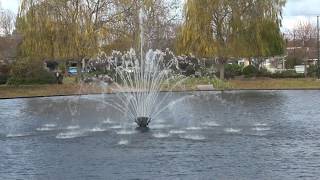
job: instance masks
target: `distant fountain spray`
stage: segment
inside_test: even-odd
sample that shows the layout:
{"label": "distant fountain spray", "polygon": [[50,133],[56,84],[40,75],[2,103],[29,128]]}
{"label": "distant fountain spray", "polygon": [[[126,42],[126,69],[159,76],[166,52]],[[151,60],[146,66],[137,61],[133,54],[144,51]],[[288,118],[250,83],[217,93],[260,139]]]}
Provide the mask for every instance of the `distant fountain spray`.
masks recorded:
{"label": "distant fountain spray", "polygon": [[144,25],[145,15],[142,5],[139,12],[139,19],[140,35],[140,59],[141,65],[140,65],[142,68],[143,70],[144,64],[144,58],[143,60],[144,56],[143,52],[144,46]]}

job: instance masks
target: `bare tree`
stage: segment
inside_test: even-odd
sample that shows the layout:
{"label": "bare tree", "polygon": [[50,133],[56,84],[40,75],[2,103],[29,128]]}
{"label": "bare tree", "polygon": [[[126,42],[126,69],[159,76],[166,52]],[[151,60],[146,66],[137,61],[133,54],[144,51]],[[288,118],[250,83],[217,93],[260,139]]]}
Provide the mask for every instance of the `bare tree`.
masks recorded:
{"label": "bare tree", "polygon": [[[310,58],[315,58],[313,57],[316,53],[316,37],[317,33],[316,26],[309,21],[300,21],[295,25],[293,29],[287,32],[287,43],[289,60],[292,62],[287,62],[287,64],[291,67],[295,65],[300,65],[303,61],[306,67],[307,66],[309,57]],[[305,70],[305,75],[307,75],[307,73]]]}
{"label": "bare tree", "polygon": [[0,9],[0,28],[3,34],[6,36],[10,35],[14,29],[15,16],[13,12],[9,10],[4,10]]}

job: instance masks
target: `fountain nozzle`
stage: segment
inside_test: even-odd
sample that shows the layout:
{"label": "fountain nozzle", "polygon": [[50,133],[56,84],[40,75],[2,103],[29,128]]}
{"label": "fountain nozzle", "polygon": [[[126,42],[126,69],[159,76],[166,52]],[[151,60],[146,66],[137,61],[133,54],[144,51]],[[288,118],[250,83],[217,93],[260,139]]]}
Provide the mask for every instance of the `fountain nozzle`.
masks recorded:
{"label": "fountain nozzle", "polygon": [[147,127],[151,120],[151,118],[149,117],[137,117],[135,120],[135,121],[138,125],[140,127]]}

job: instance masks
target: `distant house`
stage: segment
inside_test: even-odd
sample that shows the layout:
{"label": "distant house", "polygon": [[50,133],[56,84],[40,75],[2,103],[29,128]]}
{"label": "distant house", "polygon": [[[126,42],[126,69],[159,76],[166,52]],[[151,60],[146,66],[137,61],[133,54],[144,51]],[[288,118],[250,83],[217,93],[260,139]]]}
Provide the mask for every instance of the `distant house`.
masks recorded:
{"label": "distant house", "polygon": [[[252,65],[256,66],[258,68],[262,68],[266,69],[270,72],[274,72],[281,71],[285,69],[285,56],[276,56],[272,57],[260,59],[258,59],[252,58],[251,61]],[[238,59],[230,59],[228,62],[228,64],[237,64],[242,66],[245,67],[250,65],[250,62],[248,58],[242,58]]]}
{"label": "distant house", "polygon": [[268,70],[268,71],[273,73],[285,70],[286,68],[285,69],[285,64],[286,60],[284,59],[287,57],[281,56],[274,56],[276,57],[271,57],[267,58],[262,62],[261,67]]}

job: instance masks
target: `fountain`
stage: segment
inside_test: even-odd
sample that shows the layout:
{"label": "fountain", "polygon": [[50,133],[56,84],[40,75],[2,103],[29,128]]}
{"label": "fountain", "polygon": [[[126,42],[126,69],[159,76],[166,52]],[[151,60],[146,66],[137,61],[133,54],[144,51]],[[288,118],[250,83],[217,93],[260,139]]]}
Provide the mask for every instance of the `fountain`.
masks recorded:
{"label": "fountain", "polygon": [[[164,103],[170,94],[171,93],[166,93],[164,97],[160,100],[159,97],[160,92],[167,84],[170,90],[170,82],[175,81],[176,83],[171,88],[182,82],[183,78],[182,76],[174,76],[173,67],[177,65],[177,60],[173,58],[169,60],[164,60],[165,53],[159,50],[150,50],[144,55],[144,23],[145,17],[143,9],[142,7],[139,14],[140,26],[140,47],[141,45],[140,54],[140,62],[135,59],[136,55],[133,49],[123,56],[122,65],[118,66],[117,57],[114,63],[117,79],[115,83],[116,85],[116,92],[117,100],[111,104],[130,119],[137,123],[138,127],[148,127],[149,123],[163,110]],[[133,65],[129,67],[128,64]]]}
{"label": "fountain", "polygon": [[[175,75],[171,69],[171,67],[175,65],[175,58],[167,62],[164,62],[164,53],[158,50],[154,51],[150,49],[146,54],[146,58],[140,63],[135,63],[135,66],[130,68],[118,67],[116,69],[118,80],[114,83],[116,86],[115,90],[117,99],[112,102],[112,106],[125,114],[130,119],[137,123],[138,127],[147,127],[150,122],[161,112],[163,111],[164,103],[170,95],[171,93],[166,93],[160,101],[160,91],[165,88],[166,84],[169,91],[184,80],[184,76],[173,76]],[[177,82],[173,86],[169,85],[172,81]]]}

